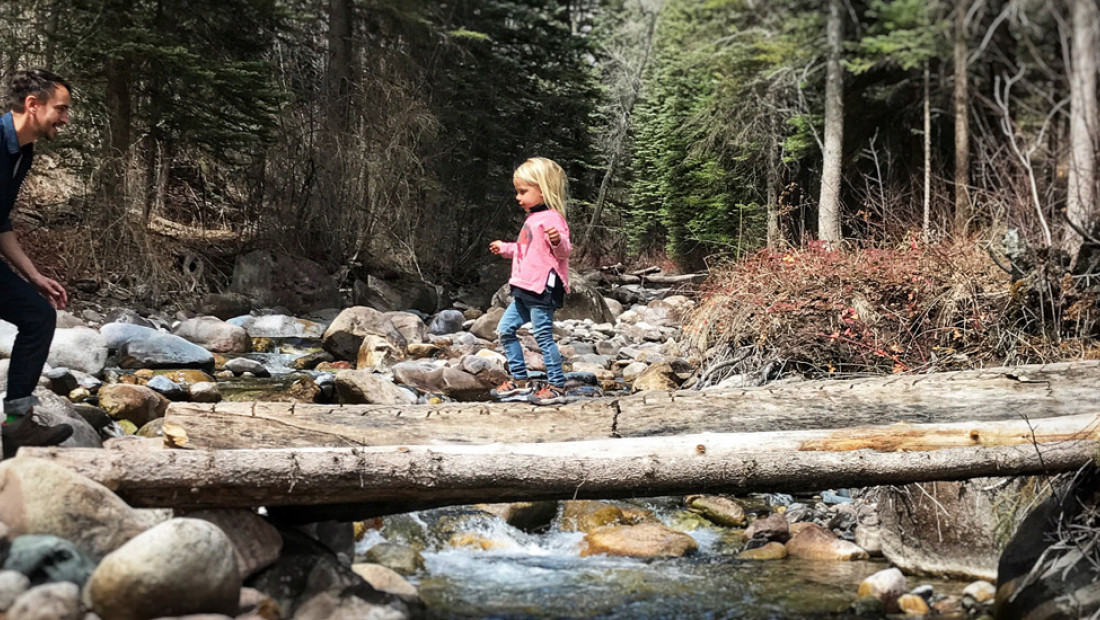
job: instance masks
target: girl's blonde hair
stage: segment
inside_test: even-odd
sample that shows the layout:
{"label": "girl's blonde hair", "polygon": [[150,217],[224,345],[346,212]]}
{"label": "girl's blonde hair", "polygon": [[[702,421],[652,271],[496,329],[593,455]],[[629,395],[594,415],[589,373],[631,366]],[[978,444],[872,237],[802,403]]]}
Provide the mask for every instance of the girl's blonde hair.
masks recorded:
{"label": "girl's blonde hair", "polygon": [[530,184],[538,186],[543,196],[545,205],[565,217],[568,187],[568,181],[564,171],[557,163],[547,158],[535,157],[527,160],[515,170],[514,177]]}

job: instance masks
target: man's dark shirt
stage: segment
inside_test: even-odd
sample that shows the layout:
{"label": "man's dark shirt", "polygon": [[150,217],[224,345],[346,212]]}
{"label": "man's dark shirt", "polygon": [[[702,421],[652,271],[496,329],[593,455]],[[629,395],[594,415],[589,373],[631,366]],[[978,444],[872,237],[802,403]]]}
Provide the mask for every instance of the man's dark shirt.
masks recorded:
{"label": "man's dark shirt", "polygon": [[31,165],[33,157],[33,142],[20,148],[14,125],[12,114],[9,112],[0,118],[0,233],[7,232],[13,230],[11,215],[17,195]]}

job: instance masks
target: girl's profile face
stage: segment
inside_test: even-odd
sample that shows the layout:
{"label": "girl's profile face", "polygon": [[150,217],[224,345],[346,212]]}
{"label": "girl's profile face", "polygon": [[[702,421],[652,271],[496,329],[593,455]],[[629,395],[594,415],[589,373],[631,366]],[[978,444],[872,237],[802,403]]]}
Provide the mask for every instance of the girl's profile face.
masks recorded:
{"label": "girl's profile face", "polygon": [[516,191],[516,199],[520,206],[526,211],[530,211],[531,208],[543,203],[544,201],[543,195],[538,185],[531,184],[515,176],[513,180]]}

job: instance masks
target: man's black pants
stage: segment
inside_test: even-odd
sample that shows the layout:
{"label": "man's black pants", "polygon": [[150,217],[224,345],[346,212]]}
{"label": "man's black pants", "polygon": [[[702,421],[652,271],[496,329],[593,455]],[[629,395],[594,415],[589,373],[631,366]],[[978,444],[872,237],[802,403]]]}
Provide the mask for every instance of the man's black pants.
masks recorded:
{"label": "man's black pants", "polygon": [[0,318],[15,325],[18,331],[11,354],[5,402],[18,400],[32,395],[48,356],[56,323],[56,312],[46,299],[31,285],[14,272],[6,263],[0,260]]}

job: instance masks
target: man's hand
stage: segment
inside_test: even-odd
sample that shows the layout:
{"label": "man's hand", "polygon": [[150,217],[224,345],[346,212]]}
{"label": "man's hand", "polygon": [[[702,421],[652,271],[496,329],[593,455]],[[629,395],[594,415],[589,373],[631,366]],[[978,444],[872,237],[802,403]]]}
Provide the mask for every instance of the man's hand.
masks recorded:
{"label": "man's hand", "polygon": [[490,243],[489,248],[492,253],[496,255],[501,255],[501,247],[503,243],[501,240],[495,240]]}
{"label": "man's hand", "polygon": [[38,290],[56,309],[60,310],[65,308],[67,304],[67,294],[63,286],[53,279],[40,275],[31,282]]}
{"label": "man's hand", "polygon": [[560,243],[561,238],[560,234],[555,227],[550,227],[545,230],[547,238],[551,245],[556,246]]}

